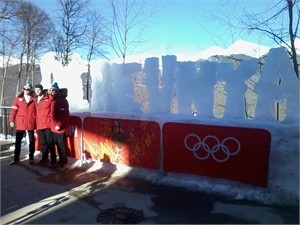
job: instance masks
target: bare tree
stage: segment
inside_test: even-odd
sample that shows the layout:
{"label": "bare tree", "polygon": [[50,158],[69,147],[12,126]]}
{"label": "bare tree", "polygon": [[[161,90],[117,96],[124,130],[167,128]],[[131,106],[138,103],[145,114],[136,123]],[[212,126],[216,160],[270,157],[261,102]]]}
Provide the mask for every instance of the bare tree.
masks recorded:
{"label": "bare tree", "polygon": [[[300,18],[299,6],[300,0],[276,0],[260,1],[261,7],[261,11],[251,12],[247,4],[250,2],[253,4],[252,0],[237,1],[225,0],[220,2],[220,7],[222,7],[222,12],[217,14],[212,11],[209,12],[208,19],[212,19],[219,22],[218,31],[226,33],[230,32],[232,41],[240,37],[243,33],[247,32],[247,35],[254,35],[257,37],[263,37],[264,39],[269,41],[269,44],[275,44],[286,47],[287,50],[292,60],[295,72],[299,79],[299,63],[297,60],[297,55],[295,45],[296,38],[299,38],[298,33]],[[203,24],[204,29],[211,34],[213,40],[217,40],[216,43],[225,40],[221,37],[216,37],[214,33],[210,32]]]}
{"label": "bare tree", "polygon": [[15,48],[19,43],[21,35],[17,33],[16,34],[18,35],[9,35],[9,37],[5,35],[5,32],[10,32],[3,30],[5,31],[1,31],[2,48],[1,52],[2,52],[3,61],[1,79],[0,78],[1,82],[0,104],[3,105],[5,104],[4,99],[4,91],[6,83],[6,80],[8,68],[10,64],[11,59],[13,56],[13,52],[15,49]]}
{"label": "bare tree", "polygon": [[89,63],[94,57],[99,56],[102,58],[104,58],[108,59],[108,53],[107,49],[106,49],[109,43],[109,37],[105,30],[105,26],[102,21],[105,21],[104,15],[103,17],[98,11],[93,10],[89,11],[88,16],[89,25],[86,31],[85,38],[85,42],[88,43],[84,46],[87,50],[87,53],[86,58]]}
{"label": "bare tree", "polygon": [[4,89],[6,73],[7,71],[5,66],[7,63],[8,65],[11,58],[12,52],[12,48],[10,47],[14,46],[8,43],[11,39],[7,37],[6,27],[10,24],[14,16],[13,10],[15,6],[15,1],[9,0],[0,0],[0,26],[1,24],[0,34],[2,46],[0,52],[2,55],[2,60],[3,65],[2,66],[3,68],[1,76],[1,82],[2,80],[1,87],[0,105],[1,104],[3,103]]}
{"label": "bare tree", "polygon": [[32,80],[31,80],[34,84],[35,78],[35,66],[36,60],[39,56],[44,50],[49,50],[49,49],[48,45],[46,45],[49,41],[49,39],[55,31],[55,28],[53,22],[45,12],[41,10],[37,10],[36,15],[32,21],[32,41],[30,46],[28,46],[28,51],[30,67],[31,76]]}
{"label": "bare tree", "polygon": [[[8,29],[10,29],[9,27],[11,26],[14,16],[15,18],[14,9],[15,8],[17,2],[14,0],[0,0],[0,26],[1,24],[0,33],[0,38],[1,36],[3,47],[4,45],[4,40],[7,39],[7,33],[10,33],[5,31]],[[0,52],[1,53],[2,53],[4,58],[5,53],[4,52],[4,46]],[[3,62],[5,61],[4,59]]]}
{"label": "bare tree", "polygon": [[113,50],[117,57],[122,58],[123,63],[127,62],[126,61],[126,56],[132,54],[136,52],[136,48],[144,41],[142,35],[147,25],[149,18],[154,15],[155,12],[146,13],[145,10],[150,5],[147,5],[147,0],[110,0],[110,7],[112,12],[110,24],[108,28],[110,35],[111,46]]}
{"label": "bare tree", "polygon": [[15,8],[17,7],[18,1],[12,0],[0,0],[0,31],[1,43],[2,49],[1,47],[2,61],[2,65],[1,84],[0,103],[1,105],[5,104],[5,98],[4,94],[5,94],[4,90],[5,88],[8,69],[15,50],[20,41],[20,34],[15,28],[14,24],[16,16],[15,13]]}
{"label": "bare tree", "polygon": [[89,2],[89,0],[58,0],[60,7],[61,15],[59,18],[59,26],[61,26],[60,35],[59,33],[59,38],[55,44],[59,44],[59,47],[56,47],[58,51],[59,49],[63,50],[60,52],[61,56],[61,62],[63,66],[68,65],[71,59],[70,58],[71,53],[82,43],[82,39],[86,31],[87,26],[85,13]]}
{"label": "bare tree", "polygon": [[[3,15],[1,21],[1,36],[3,47],[2,49],[3,57],[6,57],[7,61],[3,60],[4,73],[6,73],[9,62],[13,55],[19,58],[19,65],[16,81],[16,94],[20,88],[21,78],[25,78],[23,82],[35,82],[35,61],[38,56],[40,50],[44,48],[43,44],[48,40],[48,36],[54,28],[54,25],[45,12],[37,7],[29,1],[7,0],[1,0],[1,4],[5,6],[7,10],[2,10]],[[3,75],[2,85],[4,85],[6,74]],[[2,98],[3,100],[3,93]]]}
{"label": "bare tree", "polygon": [[15,0],[0,0],[0,21],[3,20],[11,20],[13,18],[14,14],[13,15],[14,8],[16,4],[17,1]]}
{"label": "bare tree", "polygon": [[[299,64],[297,60],[297,55],[295,45],[295,39],[297,38],[300,18],[300,10],[299,6],[300,0],[286,0],[285,2],[278,0],[278,2],[272,6],[271,11],[272,9],[273,14],[267,18],[264,17],[265,12],[258,14],[247,14],[247,21],[243,21],[249,31],[257,31],[263,33],[279,45],[282,45],[286,47],[290,56],[292,60],[295,72],[299,79]],[[282,21],[279,23],[276,21]]]}
{"label": "bare tree", "polygon": [[[300,13],[299,4],[296,5],[297,1],[294,1],[294,4],[292,0],[287,0],[288,5],[289,19],[289,26],[290,44],[291,42],[290,51],[291,52],[290,55],[291,55],[294,67],[294,69],[298,78],[300,78],[299,69],[299,65],[297,59],[297,55],[295,45],[295,40],[297,37],[298,27],[299,29]],[[294,29],[293,22],[293,11],[295,7],[296,9],[296,13],[298,14],[296,24],[295,30],[292,29]]]}
{"label": "bare tree", "polygon": [[89,25],[86,32],[85,38],[85,42],[88,43],[83,47],[86,47],[87,51],[87,55],[86,56],[88,69],[85,80],[84,88],[85,90],[86,99],[90,102],[91,92],[91,84],[90,67],[91,67],[90,63],[93,58],[97,56],[99,57],[108,59],[107,54],[108,56],[108,51],[106,51],[106,49],[108,45],[108,39],[109,41],[108,35],[106,35],[103,23],[105,20],[104,18],[98,11],[92,10],[89,11],[88,16]]}
{"label": "bare tree", "polygon": [[[54,26],[52,22],[46,13],[30,2],[26,1],[20,1],[15,13],[16,13],[16,22],[19,26],[20,32],[22,36],[21,44],[19,52],[20,56],[20,61],[18,75],[17,86],[17,90],[19,89],[21,76],[24,74],[25,76],[25,82],[34,82],[35,73],[35,60],[38,54],[38,51],[43,48],[43,44],[48,40],[50,34],[54,28]],[[25,65],[22,64],[25,59]],[[25,71],[23,70],[23,66],[25,66]]]}

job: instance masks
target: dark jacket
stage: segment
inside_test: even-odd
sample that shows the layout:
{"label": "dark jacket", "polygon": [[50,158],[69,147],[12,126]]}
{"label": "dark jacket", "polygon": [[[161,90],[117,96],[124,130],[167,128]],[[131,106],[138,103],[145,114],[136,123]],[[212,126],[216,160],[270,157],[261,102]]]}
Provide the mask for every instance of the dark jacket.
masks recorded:
{"label": "dark jacket", "polygon": [[38,97],[36,97],[36,111],[37,109],[36,116],[36,120],[37,130],[50,129],[51,127],[51,103],[52,101],[47,91],[44,91],[43,96],[38,103]]}
{"label": "dark jacket", "polygon": [[23,92],[19,92],[17,96],[14,100],[12,106],[12,110],[10,111],[9,122],[15,122],[16,131],[17,130],[35,130],[36,128],[36,109],[35,98],[34,94],[31,95],[28,104],[25,100]]}
{"label": "dark jacket", "polygon": [[[57,133],[66,133],[67,128],[68,129],[70,117],[69,110],[69,104],[66,98],[67,96],[67,91],[63,89],[62,91],[61,88],[56,97],[49,97],[53,99],[51,105],[51,131]],[[57,126],[61,127],[59,131],[56,131],[55,128]]]}

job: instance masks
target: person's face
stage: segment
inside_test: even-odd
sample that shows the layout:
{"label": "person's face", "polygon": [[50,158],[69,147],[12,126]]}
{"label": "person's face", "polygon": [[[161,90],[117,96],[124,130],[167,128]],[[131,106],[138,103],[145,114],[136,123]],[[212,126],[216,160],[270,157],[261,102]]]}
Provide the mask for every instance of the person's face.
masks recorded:
{"label": "person's face", "polygon": [[43,92],[42,91],[40,88],[35,88],[35,93],[37,96],[41,96]]}
{"label": "person's face", "polygon": [[56,89],[52,89],[52,87],[49,91],[49,92],[52,96],[56,96],[58,92]]}
{"label": "person's face", "polygon": [[31,95],[31,89],[27,88],[24,88],[24,94],[29,95]]}

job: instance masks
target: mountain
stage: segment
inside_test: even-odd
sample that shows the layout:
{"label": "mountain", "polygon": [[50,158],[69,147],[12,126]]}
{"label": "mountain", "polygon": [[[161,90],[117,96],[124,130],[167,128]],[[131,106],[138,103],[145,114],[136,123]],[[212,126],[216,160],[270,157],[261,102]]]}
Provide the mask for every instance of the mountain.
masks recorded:
{"label": "mountain", "polygon": [[[222,56],[237,55],[244,55],[249,56],[255,58],[259,58],[268,53],[270,49],[270,47],[265,46],[257,44],[243,40],[238,40],[227,48],[226,49],[216,46],[211,47],[201,52],[200,51],[199,57],[201,60],[205,60],[213,56],[220,56],[222,59]],[[300,55],[300,38],[296,38],[295,40],[295,44],[296,50],[297,55]],[[281,45],[282,47],[286,47],[285,45]]]}
{"label": "mountain", "polygon": [[259,58],[264,55],[267,54],[270,49],[269,47],[264,46],[249,42],[242,40],[238,40],[227,48],[225,49],[222,48],[217,46],[214,46],[203,51],[199,54],[199,58],[202,59],[207,59],[211,57],[212,56],[219,56],[240,55],[244,55],[256,58]]}
{"label": "mountain", "polygon": [[[242,40],[238,40],[227,48],[225,49],[218,46],[213,46],[205,50],[200,52],[194,56],[188,56],[188,55],[181,57],[178,56],[179,60],[177,61],[181,61],[180,58],[184,58],[186,60],[196,61],[196,59],[206,60],[207,59],[212,56],[218,56],[241,55],[245,55],[250,56],[256,58],[258,58],[264,55],[268,52],[270,48],[268,47],[249,42]],[[156,57],[161,57],[161,55],[155,55],[151,56],[150,53],[139,53],[141,54],[133,55],[128,55],[126,60],[129,64],[129,62],[133,62],[144,63],[145,58]],[[10,61],[9,65],[14,65],[19,63],[19,59],[14,58]],[[3,57],[0,53],[0,67],[3,67]],[[120,62],[121,64],[121,60],[119,60]],[[6,62],[5,58],[4,61]]]}
{"label": "mountain", "polygon": [[[6,106],[11,106],[13,99],[16,95],[16,94],[26,83],[25,76],[21,76],[20,83],[20,87],[17,87],[17,76],[19,68],[19,64],[15,64],[8,67],[6,76],[5,80],[4,91],[4,100],[3,105]],[[40,83],[42,80],[42,78],[39,65],[36,65],[35,70],[35,77],[34,84],[36,83]],[[4,73],[3,68],[0,68],[0,74],[2,75]],[[3,80],[3,76],[0,77],[0,84],[2,84]]]}
{"label": "mountain", "polygon": [[264,46],[249,42],[242,40],[238,40],[233,44],[229,46],[226,50],[227,55],[240,54],[242,54],[250,56],[257,58],[259,58],[264,55],[268,53],[270,49],[269,47]]}
{"label": "mountain", "polygon": [[[6,66],[5,63],[7,62],[8,58],[9,57],[2,55],[4,54],[0,54],[0,68],[4,68]],[[11,66],[19,64],[20,60],[19,59],[15,57],[11,57],[9,62],[9,66]]]}
{"label": "mountain", "polygon": [[212,56],[222,55],[226,55],[226,49],[224,49],[218,46],[214,46],[212,47],[211,47],[203,51],[201,51],[199,55],[198,55],[200,59],[204,59],[205,60]]}

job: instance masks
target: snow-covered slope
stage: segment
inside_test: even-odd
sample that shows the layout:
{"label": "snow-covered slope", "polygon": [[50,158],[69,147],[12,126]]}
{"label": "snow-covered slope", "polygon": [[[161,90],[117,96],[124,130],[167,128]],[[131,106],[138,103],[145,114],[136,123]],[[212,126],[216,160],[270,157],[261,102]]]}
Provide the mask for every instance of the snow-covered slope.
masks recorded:
{"label": "snow-covered slope", "polygon": [[270,49],[271,48],[261,45],[260,45],[242,40],[238,40],[233,44],[228,47],[229,48],[224,49],[220,47],[216,46],[211,47],[201,52],[200,51],[199,58],[202,59],[207,59],[212,56],[221,55],[219,56],[225,55],[242,54],[250,56],[256,58],[258,58],[266,54]]}

